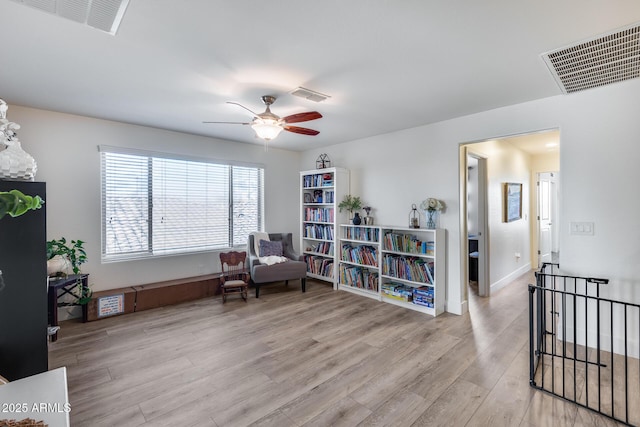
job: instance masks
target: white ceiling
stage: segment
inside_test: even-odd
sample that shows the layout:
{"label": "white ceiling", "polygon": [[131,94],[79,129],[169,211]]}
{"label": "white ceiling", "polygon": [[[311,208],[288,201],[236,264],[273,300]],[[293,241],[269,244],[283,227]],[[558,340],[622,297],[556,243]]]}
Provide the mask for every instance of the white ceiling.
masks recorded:
{"label": "white ceiling", "polygon": [[552,153],[559,154],[560,136],[559,130],[550,130],[515,136],[500,139],[503,141],[514,145],[515,147],[532,155],[548,154]]}
{"label": "white ceiling", "polygon": [[[640,21],[640,2],[636,0],[547,0],[526,1],[326,0],[219,1],[203,0],[131,0],[116,36],[11,1],[0,0],[2,54],[0,58],[0,97],[9,103],[162,128],[259,145],[250,127],[201,123],[205,121],[249,121],[250,113],[225,101],[236,101],[259,113],[264,110],[259,96],[269,94],[279,97],[271,111],[281,116],[317,109],[324,118],[298,125],[321,131],[314,137],[283,132],[271,145],[285,149],[305,150],[422,125],[508,105],[561,94],[540,54]],[[299,85],[332,96],[318,104],[288,94]]]}

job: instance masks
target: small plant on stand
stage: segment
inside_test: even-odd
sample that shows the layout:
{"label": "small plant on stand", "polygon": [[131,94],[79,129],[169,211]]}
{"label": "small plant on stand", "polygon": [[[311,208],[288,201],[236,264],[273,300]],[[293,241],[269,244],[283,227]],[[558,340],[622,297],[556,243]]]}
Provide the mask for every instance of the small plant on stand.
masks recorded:
{"label": "small plant on stand", "polygon": [[[77,275],[81,273],[80,265],[87,261],[86,251],[83,246],[84,241],[80,240],[71,240],[68,244],[66,239],[63,237],[60,239],[47,241],[47,257],[49,266],[48,271],[49,275],[54,277],[67,276],[70,271]],[[79,277],[77,283],[78,292],[73,293],[79,305],[87,304],[90,300],[92,295],[92,291],[88,286],[84,286],[81,279]]]}

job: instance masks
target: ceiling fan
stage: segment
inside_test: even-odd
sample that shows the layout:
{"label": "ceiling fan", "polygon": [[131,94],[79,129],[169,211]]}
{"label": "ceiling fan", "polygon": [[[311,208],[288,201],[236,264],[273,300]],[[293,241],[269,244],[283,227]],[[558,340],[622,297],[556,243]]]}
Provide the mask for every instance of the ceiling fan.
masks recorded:
{"label": "ceiling fan", "polygon": [[235,102],[227,101],[227,103],[237,105],[252,113],[255,116],[251,122],[227,122],[205,121],[202,123],[250,125],[256,133],[257,137],[268,141],[273,139],[279,135],[282,130],[300,134],[314,136],[319,134],[319,131],[307,128],[289,125],[292,123],[298,123],[318,119],[323,116],[317,111],[299,113],[287,116],[282,118],[271,112],[270,107],[277,99],[273,96],[266,95],[261,97],[262,101],[266,106],[265,112],[259,114],[240,104]]}

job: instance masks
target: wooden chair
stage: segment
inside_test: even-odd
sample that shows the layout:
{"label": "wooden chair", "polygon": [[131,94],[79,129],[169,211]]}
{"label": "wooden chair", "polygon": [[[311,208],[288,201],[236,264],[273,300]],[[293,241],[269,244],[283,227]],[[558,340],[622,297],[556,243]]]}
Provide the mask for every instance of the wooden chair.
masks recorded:
{"label": "wooden chair", "polygon": [[236,293],[240,293],[245,302],[247,301],[249,281],[250,277],[246,267],[246,251],[238,252],[237,250],[225,253],[220,253],[220,260],[222,268],[222,274],[220,278],[220,286],[222,294],[223,303],[226,303],[226,294]]}

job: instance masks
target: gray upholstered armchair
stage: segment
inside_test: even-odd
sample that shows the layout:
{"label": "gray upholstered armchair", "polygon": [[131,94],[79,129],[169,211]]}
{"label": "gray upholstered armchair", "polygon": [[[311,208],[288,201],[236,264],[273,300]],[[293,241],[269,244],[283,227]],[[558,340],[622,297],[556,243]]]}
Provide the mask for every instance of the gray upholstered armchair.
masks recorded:
{"label": "gray upholstered armchair", "polygon": [[270,265],[260,264],[259,255],[256,250],[255,236],[252,234],[249,235],[247,251],[249,255],[249,262],[251,281],[255,286],[257,299],[259,296],[259,290],[261,285],[273,282],[284,281],[286,284],[290,280],[300,279],[302,292],[306,292],[306,264],[304,257],[295,252],[292,243],[292,233],[269,233],[269,237],[270,241],[281,241],[282,244],[283,256],[289,258],[289,261]]}

